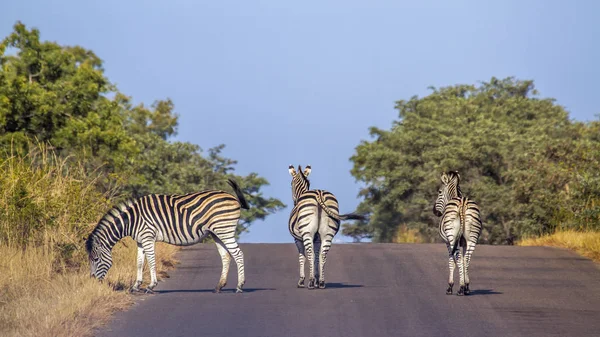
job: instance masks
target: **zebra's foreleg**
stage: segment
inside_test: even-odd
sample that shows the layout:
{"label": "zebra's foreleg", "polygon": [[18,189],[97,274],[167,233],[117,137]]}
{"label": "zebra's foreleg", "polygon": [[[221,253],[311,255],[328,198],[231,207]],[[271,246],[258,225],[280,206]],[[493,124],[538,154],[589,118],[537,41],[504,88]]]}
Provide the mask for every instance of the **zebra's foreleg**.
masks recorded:
{"label": "zebra's foreleg", "polygon": [[305,286],[305,250],[303,242],[297,239],[295,239],[295,243],[298,250],[299,256],[299,280],[297,286],[299,288],[304,288]]}
{"label": "zebra's foreleg", "polygon": [[452,251],[452,247],[447,243],[447,246],[449,253],[448,265],[449,269],[448,287],[445,294],[450,295],[453,293],[454,277],[454,272],[456,263],[455,262],[455,258]]}
{"label": "zebra's foreleg", "polygon": [[131,290],[133,291],[137,291],[141,290],[139,288],[142,283],[143,279],[143,267],[145,259],[145,255],[144,250],[141,243],[137,243],[137,275],[136,280]]}
{"label": "zebra's foreleg", "polygon": [[154,240],[147,240],[142,243],[143,251],[145,252],[150,272],[151,281],[146,290],[146,293],[153,293],[153,290],[156,286],[158,282],[157,279],[156,269],[155,248],[155,244]]}
{"label": "zebra's foreleg", "polygon": [[214,292],[219,293],[223,287],[225,287],[227,280],[230,265],[231,257],[229,253],[223,243],[220,239],[213,235],[217,249],[221,257],[222,263],[222,271],[219,282],[215,288]]}
{"label": "zebra's foreleg", "polygon": [[303,241],[306,255],[308,260],[309,268],[309,278],[308,289],[315,289],[315,279],[314,260],[315,256],[313,246],[313,235],[310,233],[305,233],[303,236]]}

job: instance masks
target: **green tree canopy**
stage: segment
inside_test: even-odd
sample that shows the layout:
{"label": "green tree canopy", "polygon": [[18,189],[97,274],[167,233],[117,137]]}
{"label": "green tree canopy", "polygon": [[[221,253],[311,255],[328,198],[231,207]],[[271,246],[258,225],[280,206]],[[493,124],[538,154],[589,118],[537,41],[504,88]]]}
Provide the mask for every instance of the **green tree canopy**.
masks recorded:
{"label": "green tree canopy", "polygon": [[169,140],[176,135],[179,115],[174,112],[174,104],[170,99],[158,100],[150,106],[131,104],[131,98],[120,92],[105,76],[101,59],[92,52],[81,47],[62,46],[54,42],[41,41],[39,29],[28,29],[22,22],[16,22],[13,33],[0,42],[0,148],[13,152],[26,153],[33,139],[49,144],[62,157],[74,156],[89,169],[103,172],[102,179],[97,180],[100,192],[112,191],[116,188],[121,191],[120,198],[137,197],[149,193],[180,194],[210,188],[229,188],[225,182],[228,176],[236,178],[247,194],[251,209],[243,212],[239,232],[247,230],[251,223],[285,207],[280,200],[263,196],[259,190],[269,182],[255,173],[244,176],[235,176],[234,171],[235,160],[224,158],[220,154],[225,145],[209,149],[207,157],[202,155],[202,150],[198,145]]}
{"label": "green tree canopy", "polygon": [[489,243],[512,243],[521,236],[547,233],[559,226],[581,227],[600,226],[600,170],[600,136],[598,122],[584,123],[570,121],[567,112],[552,99],[539,98],[532,81],[522,81],[509,78],[502,80],[494,78],[479,86],[459,85],[435,89],[426,97],[398,101],[399,120],[394,121],[391,130],[384,130],[373,127],[369,130],[375,140],[361,142],[351,159],[354,163],[352,175],[365,185],[359,195],[365,199],[358,208],[371,213],[370,222],[345,226],[344,233],[357,237],[372,237],[377,241],[393,241],[401,225],[418,232],[426,242],[438,241],[437,226],[438,220],[431,212],[437,191],[441,172],[448,170],[460,171],[462,192],[480,204],[485,228],[479,241]]}

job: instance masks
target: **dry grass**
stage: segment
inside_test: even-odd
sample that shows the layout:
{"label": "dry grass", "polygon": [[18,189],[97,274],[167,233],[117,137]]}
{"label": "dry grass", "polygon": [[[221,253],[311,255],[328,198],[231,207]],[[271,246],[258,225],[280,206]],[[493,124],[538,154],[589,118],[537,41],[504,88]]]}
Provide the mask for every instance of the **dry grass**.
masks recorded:
{"label": "dry grass", "polygon": [[[0,153],[0,336],[89,336],[94,328],[107,321],[111,314],[128,306],[133,301],[128,291],[135,279],[137,246],[130,237],[122,241],[113,248],[113,267],[109,270],[106,282],[102,283],[89,277],[89,265],[82,238],[90,233],[95,223],[114,202],[111,198],[112,193],[101,194],[96,190],[94,173],[86,171],[80,163],[58,158],[42,144],[24,156],[11,153]],[[179,247],[163,244],[157,244],[157,273],[164,278],[167,272],[175,264],[174,255]],[[146,270],[145,279],[150,278]]]}
{"label": "dry grass", "polygon": [[393,237],[392,243],[422,243],[426,241],[424,239],[418,230],[409,228],[405,225],[400,225],[397,229]]}
{"label": "dry grass", "polygon": [[[90,335],[93,329],[106,322],[114,312],[126,308],[132,301],[128,291],[135,279],[135,265],[136,247],[132,239],[127,239],[128,245],[118,244],[114,250],[114,263],[107,276],[107,282],[102,283],[89,277],[89,270],[84,267],[77,270],[57,272],[56,259],[52,252],[46,252],[39,248],[31,247],[24,250],[0,246],[0,255],[2,259],[0,263],[0,336],[83,336]],[[179,247],[163,244],[157,244],[157,269],[162,277],[175,264],[174,255]],[[149,277],[146,270],[144,276],[146,284]]]}
{"label": "dry grass", "polygon": [[524,246],[548,246],[566,248],[574,251],[581,255],[588,257],[596,262],[600,262],[600,232],[595,232],[591,231],[585,232],[570,231],[558,231],[553,234],[544,236],[537,238],[530,238],[521,240],[517,245]]}

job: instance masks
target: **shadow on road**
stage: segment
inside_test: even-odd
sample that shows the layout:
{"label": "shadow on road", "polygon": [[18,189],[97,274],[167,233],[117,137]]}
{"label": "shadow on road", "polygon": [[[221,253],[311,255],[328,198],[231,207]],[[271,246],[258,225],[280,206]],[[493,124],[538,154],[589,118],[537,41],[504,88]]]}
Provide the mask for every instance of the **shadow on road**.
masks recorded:
{"label": "shadow on road", "polygon": [[[213,293],[215,289],[184,289],[180,290],[157,290],[154,292],[159,293]],[[243,291],[245,293],[250,293],[258,291],[268,291],[277,290],[274,288],[244,288]],[[222,292],[220,293],[234,293],[236,289],[224,289],[220,291]]]}
{"label": "shadow on road", "polygon": [[503,294],[502,292],[498,292],[494,291],[491,289],[478,289],[474,290],[471,290],[469,296],[478,295],[494,295]]}
{"label": "shadow on road", "polygon": [[365,287],[362,285],[348,284],[340,283],[326,283],[326,288],[352,288]]}

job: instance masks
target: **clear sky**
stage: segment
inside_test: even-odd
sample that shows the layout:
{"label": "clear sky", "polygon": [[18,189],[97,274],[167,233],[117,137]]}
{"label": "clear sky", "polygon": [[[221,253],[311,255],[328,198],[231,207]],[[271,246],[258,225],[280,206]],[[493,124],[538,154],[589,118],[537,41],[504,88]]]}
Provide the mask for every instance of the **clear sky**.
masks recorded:
{"label": "clear sky", "polygon": [[[41,30],[42,39],[69,45],[79,45],[92,50],[103,59],[108,78],[137,103],[151,104],[155,99],[172,98],[180,118],[177,140],[197,143],[204,149],[225,143],[224,155],[237,160],[237,174],[257,172],[271,183],[263,192],[292,205],[288,164],[312,164],[311,186],[332,191],[338,198],[342,213],[353,211],[360,201],[357,196],[360,186],[349,173],[352,164],[349,160],[360,140],[369,140],[369,126],[388,128],[397,116],[394,101],[428,94],[427,87],[477,83],[495,77],[515,76],[520,79],[533,79],[542,96],[553,97],[569,110],[574,120],[593,120],[600,111],[597,103],[600,51],[600,1],[511,0],[495,1],[399,1],[203,1],[193,0],[147,1],[3,0],[0,6],[0,37],[8,35],[17,19]],[[292,242],[286,228],[290,207],[250,227],[251,233],[242,235],[241,242]]]}

